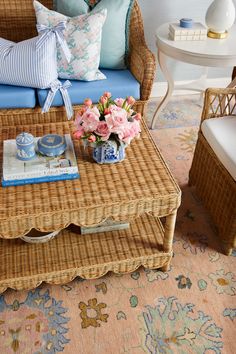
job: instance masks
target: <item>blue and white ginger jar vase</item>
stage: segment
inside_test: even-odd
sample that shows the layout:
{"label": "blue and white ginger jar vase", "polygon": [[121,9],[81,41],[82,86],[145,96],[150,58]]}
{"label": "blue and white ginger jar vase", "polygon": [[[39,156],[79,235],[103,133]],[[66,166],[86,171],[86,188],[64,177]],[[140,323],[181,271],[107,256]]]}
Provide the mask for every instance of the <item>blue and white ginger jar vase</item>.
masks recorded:
{"label": "blue and white ginger jar vase", "polygon": [[102,164],[109,164],[119,162],[125,159],[125,152],[126,144],[122,143],[123,142],[119,143],[115,140],[108,140],[103,143],[94,147],[93,152],[93,158],[97,163]]}

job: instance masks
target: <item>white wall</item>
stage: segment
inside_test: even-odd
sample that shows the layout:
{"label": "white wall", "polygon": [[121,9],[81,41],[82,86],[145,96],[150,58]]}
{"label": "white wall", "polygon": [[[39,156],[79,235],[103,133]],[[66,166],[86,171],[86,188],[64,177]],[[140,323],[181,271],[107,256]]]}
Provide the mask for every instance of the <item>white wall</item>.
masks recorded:
{"label": "white wall", "polygon": [[[187,17],[191,18],[195,21],[199,21],[205,24],[205,13],[210,4],[214,0],[138,0],[142,12],[144,23],[146,41],[150,49],[156,54],[155,37],[155,31],[157,27],[166,22],[175,22],[182,18]],[[171,69],[174,75],[174,80],[191,80],[199,77],[201,73],[201,68],[199,67],[170,60]],[[229,77],[231,74],[232,69],[224,68],[210,68],[209,71],[208,77],[212,78]],[[165,80],[159,68],[157,71],[157,76],[156,81],[165,81]],[[234,0],[234,1],[236,5],[236,0]]]}

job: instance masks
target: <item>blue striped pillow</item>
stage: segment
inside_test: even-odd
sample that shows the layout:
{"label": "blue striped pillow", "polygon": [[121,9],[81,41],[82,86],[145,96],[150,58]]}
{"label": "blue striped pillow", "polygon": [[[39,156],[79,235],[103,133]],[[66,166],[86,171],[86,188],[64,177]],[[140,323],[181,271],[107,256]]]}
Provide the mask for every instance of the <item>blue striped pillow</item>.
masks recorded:
{"label": "blue striped pillow", "polygon": [[0,83],[5,84],[29,87],[38,88],[46,88],[50,87],[51,83],[58,78],[57,70],[56,45],[56,38],[55,33],[51,32],[41,43],[41,47],[37,48],[37,44],[40,40],[42,36],[38,36],[31,39],[16,43],[0,38]]}
{"label": "blue striped pillow", "polygon": [[71,54],[63,37],[63,31],[66,27],[66,22],[61,21],[54,27],[50,28],[42,25],[37,27],[40,33],[40,35],[31,39],[16,43],[0,38],[0,84],[3,84],[39,88],[43,89],[50,88],[42,112],[45,113],[49,111],[51,104],[58,89],[61,93],[64,101],[68,120],[73,116],[73,111],[69,95],[67,89],[71,84],[68,80],[63,84],[58,80],[57,65],[57,45],[55,44],[61,45],[67,59],[70,60]]}

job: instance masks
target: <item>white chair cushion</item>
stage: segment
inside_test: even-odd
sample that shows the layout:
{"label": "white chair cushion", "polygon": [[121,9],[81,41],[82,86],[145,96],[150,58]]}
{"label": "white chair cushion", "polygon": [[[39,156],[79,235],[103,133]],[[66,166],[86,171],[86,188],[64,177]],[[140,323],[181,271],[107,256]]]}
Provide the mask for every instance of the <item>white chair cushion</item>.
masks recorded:
{"label": "white chair cushion", "polygon": [[202,133],[217,156],[221,162],[231,175],[236,182],[236,116],[226,116],[224,117],[208,119],[203,122],[201,126]]}

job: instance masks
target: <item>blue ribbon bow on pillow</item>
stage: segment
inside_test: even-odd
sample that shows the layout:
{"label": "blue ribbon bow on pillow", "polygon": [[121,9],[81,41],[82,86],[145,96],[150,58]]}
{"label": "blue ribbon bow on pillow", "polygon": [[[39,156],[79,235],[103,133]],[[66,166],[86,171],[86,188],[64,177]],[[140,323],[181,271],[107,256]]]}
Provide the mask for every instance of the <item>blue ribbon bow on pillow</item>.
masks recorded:
{"label": "blue ribbon bow on pillow", "polygon": [[37,42],[36,46],[36,50],[40,48],[44,42],[45,39],[53,33],[55,34],[57,42],[61,47],[68,62],[71,60],[71,53],[63,34],[63,31],[66,27],[66,21],[60,21],[56,26],[52,27],[47,26],[42,24],[37,24],[37,30],[40,35],[39,39]]}
{"label": "blue ribbon bow on pillow", "polygon": [[44,104],[42,111],[44,113],[48,112],[50,108],[54,98],[57,91],[60,90],[65,106],[68,119],[72,119],[71,118],[73,115],[73,110],[71,102],[67,89],[68,88],[72,85],[71,84],[69,80],[65,81],[63,85],[58,79],[51,84],[50,90],[47,96],[47,98]]}
{"label": "blue ribbon bow on pillow", "polygon": [[[36,47],[37,51],[43,44],[46,38],[54,33],[56,37],[57,42],[61,47],[68,62],[70,61],[71,57],[71,53],[69,48],[65,40],[63,35],[63,31],[66,27],[66,21],[61,21],[54,27],[49,27],[41,24],[37,24],[37,29],[40,36],[37,42]],[[65,106],[68,119],[70,119],[73,115],[73,110],[71,102],[70,97],[67,90],[71,85],[70,81],[68,80],[63,84],[58,80],[53,81],[50,86],[50,91],[49,91],[45,102],[42,110],[42,114],[48,112],[50,108],[54,98],[57,91],[60,90]]]}

